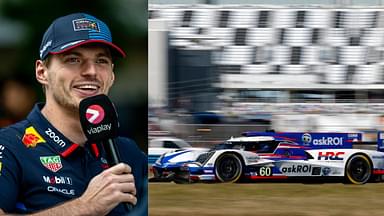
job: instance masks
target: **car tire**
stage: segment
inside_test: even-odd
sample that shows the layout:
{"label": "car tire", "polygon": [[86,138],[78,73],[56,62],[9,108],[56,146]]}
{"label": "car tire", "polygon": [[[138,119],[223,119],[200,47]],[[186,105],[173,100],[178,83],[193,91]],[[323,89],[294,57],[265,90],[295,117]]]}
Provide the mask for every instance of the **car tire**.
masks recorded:
{"label": "car tire", "polygon": [[231,183],[238,181],[242,175],[243,171],[243,166],[242,162],[239,157],[235,154],[231,153],[223,153],[225,154],[220,155],[216,161],[215,164],[215,173],[216,177],[220,182],[224,182]]}
{"label": "car tire", "polygon": [[370,161],[369,158],[365,155],[360,154],[356,154],[351,157],[348,161],[345,168],[345,176],[347,183],[358,184],[364,184],[369,181],[372,175],[372,166]]}

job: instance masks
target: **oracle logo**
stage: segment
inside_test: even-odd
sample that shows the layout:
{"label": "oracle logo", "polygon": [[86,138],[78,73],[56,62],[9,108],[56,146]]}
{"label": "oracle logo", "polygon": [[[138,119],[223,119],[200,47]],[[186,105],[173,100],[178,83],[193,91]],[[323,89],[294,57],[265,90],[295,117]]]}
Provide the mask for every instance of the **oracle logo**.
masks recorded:
{"label": "oracle logo", "polygon": [[93,124],[97,124],[101,122],[104,118],[105,114],[104,109],[99,105],[94,104],[94,105],[89,106],[86,111],[86,118],[88,121],[89,122]]}

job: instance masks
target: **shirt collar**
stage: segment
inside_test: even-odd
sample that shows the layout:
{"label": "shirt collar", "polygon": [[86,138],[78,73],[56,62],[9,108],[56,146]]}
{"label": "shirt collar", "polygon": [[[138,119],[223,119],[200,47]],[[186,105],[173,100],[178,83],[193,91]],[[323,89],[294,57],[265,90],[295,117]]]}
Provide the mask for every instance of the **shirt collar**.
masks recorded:
{"label": "shirt collar", "polygon": [[77,144],[72,142],[67,138],[53,126],[51,124],[42,114],[41,111],[45,104],[43,103],[37,103],[27,117],[27,118],[38,133],[46,140],[48,144],[56,150],[61,156],[66,157],[76,150],[80,146]]}

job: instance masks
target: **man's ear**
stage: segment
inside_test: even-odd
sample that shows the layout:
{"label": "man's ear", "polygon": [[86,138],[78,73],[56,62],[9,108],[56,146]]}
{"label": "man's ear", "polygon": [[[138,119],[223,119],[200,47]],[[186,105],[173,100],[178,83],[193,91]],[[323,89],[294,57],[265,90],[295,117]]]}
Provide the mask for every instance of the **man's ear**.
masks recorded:
{"label": "man's ear", "polygon": [[112,86],[115,80],[115,74],[112,70],[111,84]]}
{"label": "man's ear", "polygon": [[114,66],[114,64],[112,64],[112,71],[111,82],[111,86],[112,86],[115,80]]}
{"label": "man's ear", "polygon": [[42,60],[37,60],[35,64],[35,76],[38,82],[43,85],[47,85],[48,83],[48,79],[47,68]]}

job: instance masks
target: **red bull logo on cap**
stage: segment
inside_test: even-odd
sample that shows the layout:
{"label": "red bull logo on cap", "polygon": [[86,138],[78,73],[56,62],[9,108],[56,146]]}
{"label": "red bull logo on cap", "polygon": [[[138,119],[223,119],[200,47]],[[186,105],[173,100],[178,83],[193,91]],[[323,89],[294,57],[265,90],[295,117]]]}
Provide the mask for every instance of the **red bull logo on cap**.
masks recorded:
{"label": "red bull logo on cap", "polygon": [[93,30],[99,32],[99,27],[96,21],[85,18],[81,18],[83,19],[79,19],[73,20],[73,26],[75,31],[88,30]]}

